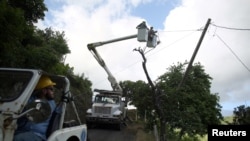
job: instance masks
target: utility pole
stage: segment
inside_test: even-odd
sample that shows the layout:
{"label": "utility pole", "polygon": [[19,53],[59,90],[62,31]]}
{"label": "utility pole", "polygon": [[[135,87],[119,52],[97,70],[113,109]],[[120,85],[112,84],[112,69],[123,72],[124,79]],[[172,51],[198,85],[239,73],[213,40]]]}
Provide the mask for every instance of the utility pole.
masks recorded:
{"label": "utility pole", "polygon": [[194,60],[196,56],[202,42],[206,32],[207,32],[207,30],[211,21],[210,17],[209,19],[208,19],[203,31],[201,36],[199,40],[192,56],[186,70],[184,75],[181,81],[178,86],[177,90],[179,90],[179,89],[183,84],[184,83],[187,76],[192,66]]}

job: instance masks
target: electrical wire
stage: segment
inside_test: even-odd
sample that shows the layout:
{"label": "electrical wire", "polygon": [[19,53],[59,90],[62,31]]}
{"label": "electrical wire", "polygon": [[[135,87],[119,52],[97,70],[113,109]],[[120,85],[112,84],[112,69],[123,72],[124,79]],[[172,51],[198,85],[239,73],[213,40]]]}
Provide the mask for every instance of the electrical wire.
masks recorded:
{"label": "electrical wire", "polygon": [[237,55],[230,47],[218,34],[214,34],[217,36],[215,37],[219,37],[218,38],[230,51],[242,65],[250,72],[250,70],[244,63]]}
{"label": "electrical wire", "polygon": [[221,28],[232,30],[239,30],[250,31],[250,29],[244,28],[236,28],[223,26],[216,25],[212,23],[209,24],[212,25],[216,27]]}
{"label": "electrical wire", "polygon": [[[188,30],[190,31],[194,31],[190,33],[184,36],[183,36],[180,38],[174,41],[168,45],[149,55],[147,55],[147,57],[151,56],[157,53],[166,48],[171,46],[184,39],[190,36],[198,31],[200,31],[204,29],[202,28],[195,30]],[[119,71],[120,72],[124,71],[124,70],[128,69],[128,67],[132,66],[140,62],[137,62],[139,61],[135,62],[127,66],[126,69]],[[153,50],[154,48],[151,49],[147,51],[145,50],[146,46],[144,49],[145,56],[148,52],[149,52]],[[159,34],[158,32],[158,36],[159,38]],[[117,71],[116,73],[118,73]]]}
{"label": "electrical wire", "polygon": [[[191,34],[195,32],[198,31],[202,31],[204,27],[202,27],[198,29],[183,30],[172,30],[166,31],[168,30],[165,31],[161,30],[163,31],[159,31],[157,32],[158,36],[157,36],[160,42],[160,37],[159,39],[160,35],[159,37],[159,32],[189,32],[193,31]],[[176,40],[173,44],[172,42],[170,45],[167,46],[170,46],[177,42],[177,41],[181,40],[186,37],[190,35],[190,34],[189,34],[185,36],[180,39]],[[147,48],[145,45],[144,50],[144,54],[146,54],[154,49],[154,48],[149,49],[151,50],[146,51],[146,47]]]}
{"label": "electrical wire", "polygon": [[157,31],[160,32],[186,32],[195,31],[199,31],[203,30],[201,27],[200,29],[196,29],[186,30],[171,30],[161,31]]}
{"label": "electrical wire", "polygon": [[[153,53],[149,55],[147,55],[147,57],[151,56],[159,52],[164,49],[173,45],[186,38],[190,36],[198,31],[202,31],[203,29],[203,27],[200,28],[195,30],[185,30],[171,31],[174,32],[179,32],[183,31],[181,32],[186,31],[184,32],[189,31],[194,31],[190,33],[186,35],[185,35],[178,39],[174,41],[168,45]],[[139,63],[139,61],[135,61],[137,62],[131,63],[131,64],[126,66],[125,69],[123,69],[114,73],[115,74],[121,73],[122,72],[126,70],[130,67],[138,63]],[[149,52],[153,50],[155,48],[149,49],[151,50],[146,51],[146,47],[145,45],[144,51],[145,55]],[[103,79],[104,80],[100,80],[94,84],[97,85],[99,85],[97,84],[104,82],[102,81],[106,81],[106,78],[105,80]],[[167,31],[159,31],[162,32],[169,32]],[[158,36],[159,38],[159,34],[158,32]]]}
{"label": "electrical wire", "polygon": [[[191,36],[193,34],[196,33],[197,31],[200,31],[200,29],[199,30],[192,30],[193,32],[190,33],[172,42],[172,43],[169,44],[170,44],[149,55],[146,56],[148,57],[157,53],[164,49],[167,47],[171,46],[177,43],[178,42],[186,38],[187,37]],[[149,51],[144,54],[148,53]],[[151,51],[151,50],[150,50]]]}

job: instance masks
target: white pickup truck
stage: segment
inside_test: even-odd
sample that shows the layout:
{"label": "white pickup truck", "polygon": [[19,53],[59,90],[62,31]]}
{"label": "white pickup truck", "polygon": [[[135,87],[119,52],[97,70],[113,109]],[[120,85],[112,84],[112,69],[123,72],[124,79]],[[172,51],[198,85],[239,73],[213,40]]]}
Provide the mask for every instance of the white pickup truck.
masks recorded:
{"label": "white pickup truck", "polygon": [[[17,120],[22,117],[28,115],[32,117],[33,121],[38,123],[48,118],[45,113],[51,110],[49,104],[41,100],[37,100],[34,102],[27,104],[29,99],[39,80],[42,75],[46,75],[50,77],[56,84],[55,89],[55,98],[57,105],[61,109],[60,114],[51,117],[54,117],[50,123],[49,129],[52,130],[47,139],[47,141],[87,141],[87,128],[85,124],[82,124],[77,112],[70,90],[70,83],[66,76],[51,75],[41,70],[31,69],[5,68],[0,68],[0,141],[13,141],[14,134],[17,127]],[[24,113],[24,108],[27,109]]]}

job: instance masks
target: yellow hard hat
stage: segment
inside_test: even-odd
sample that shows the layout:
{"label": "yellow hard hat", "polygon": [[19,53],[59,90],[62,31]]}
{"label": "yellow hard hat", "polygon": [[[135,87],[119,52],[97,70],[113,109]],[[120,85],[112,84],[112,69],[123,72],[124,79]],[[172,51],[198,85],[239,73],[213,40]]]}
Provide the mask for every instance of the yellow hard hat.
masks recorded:
{"label": "yellow hard hat", "polygon": [[53,82],[52,81],[48,76],[47,76],[41,76],[41,77],[35,89],[41,89],[49,86],[53,86],[57,84]]}

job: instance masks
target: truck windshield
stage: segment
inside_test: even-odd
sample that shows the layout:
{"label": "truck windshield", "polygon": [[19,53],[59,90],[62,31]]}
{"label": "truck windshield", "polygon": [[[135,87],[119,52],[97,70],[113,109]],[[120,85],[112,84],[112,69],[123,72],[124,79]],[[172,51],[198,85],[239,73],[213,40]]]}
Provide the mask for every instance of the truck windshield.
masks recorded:
{"label": "truck windshield", "polygon": [[100,95],[97,95],[95,98],[95,102],[98,103],[106,103],[115,104],[119,103],[119,98],[115,96]]}
{"label": "truck windshield", "polygon": [[24,90],[28,84],[31,78],[32,78],[32,74],[31,72],[17,71],[4,70],[0,70],[0,102],[9,101],[11,101],[15,99],[20,95],[21,95]]}

